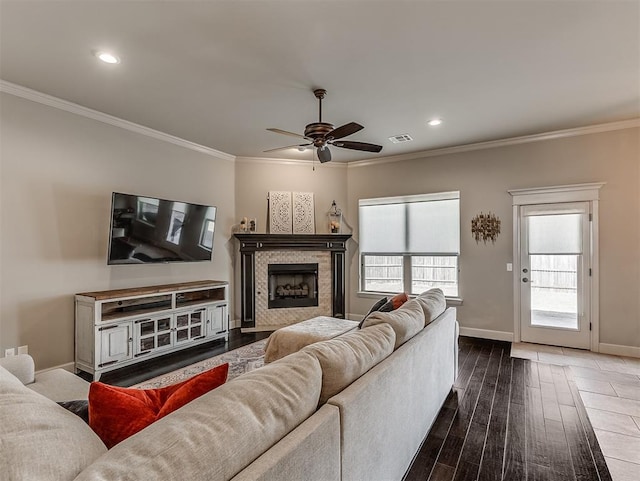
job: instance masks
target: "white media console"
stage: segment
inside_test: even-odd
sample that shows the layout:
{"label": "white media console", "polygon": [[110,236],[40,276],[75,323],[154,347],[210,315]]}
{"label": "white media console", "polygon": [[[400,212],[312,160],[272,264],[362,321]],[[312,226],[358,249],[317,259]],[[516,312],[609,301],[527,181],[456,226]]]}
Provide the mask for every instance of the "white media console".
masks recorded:
{"label": "white media console", "polygon": [[207,280],[192,282],[75,294],[75,368],[92,374],[96,381],[103,373],[155,357],[223,337],[228,342],[228,282]]}

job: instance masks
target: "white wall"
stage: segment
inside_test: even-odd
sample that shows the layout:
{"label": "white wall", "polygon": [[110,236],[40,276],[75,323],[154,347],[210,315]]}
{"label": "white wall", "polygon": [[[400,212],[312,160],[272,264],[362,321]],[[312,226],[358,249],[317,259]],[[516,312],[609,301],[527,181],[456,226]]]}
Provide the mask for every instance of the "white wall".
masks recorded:
{"label": "white wall", "polygon": [[[27,344],[39,370],[73,361],[74,333],[74,294],[78,292],[206,279],[232,280],[232,245],[229,238],[235,216],[234,163],[6,94],[1,94],[0,115],[1,192],[0,199],[1,232],[0,257],[0,349]],[[213,262],[173,265],[146,265],[106,266],[111,194],[113,190],[218,206]]]}
{"label": "white wall", "polygon": [[[512,273],[506,271],[506,263],[512,262],[512,199],[506,190],[511,189],[603,181],[607,184],[601,189],[600,218],[600,342],[640,347],[640,129],[636,128],[555,140],[383,164],[348,168],[348,214],[357,223],[358,199],[363,198],[460,190],[461,194],[461,227],[460,294],[465,303],[458,310],[460,324],[465,327],[513,332],[513,308]],[[495,213],[502,220],[502,233],[495,244],[476,244],[470,234],[470,220],[481,211]],[[351,261],[350,313],[365,313],[373,299],[358,296],[358,256]]]}

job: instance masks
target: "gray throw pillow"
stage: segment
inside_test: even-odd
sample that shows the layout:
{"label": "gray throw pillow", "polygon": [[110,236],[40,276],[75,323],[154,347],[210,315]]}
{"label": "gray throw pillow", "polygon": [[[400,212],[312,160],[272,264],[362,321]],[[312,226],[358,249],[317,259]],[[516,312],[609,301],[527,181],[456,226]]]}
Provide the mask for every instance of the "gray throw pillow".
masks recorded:
{"label": "gray throw pillow", "polygon": [[374,312],[379,311],[384,305],[388,304],[388,300],[387,297],[382,297],[384,298],[379,299],[370,309],[360,322],[358,326],[359,329],[361,329],[364,322],[368,316]]}
{"label": "gray throw pillow", "polygon": [[58,404],[79,417],[89,425],[88,400],[73,400],[71,401],[66,401],[58,402]]}

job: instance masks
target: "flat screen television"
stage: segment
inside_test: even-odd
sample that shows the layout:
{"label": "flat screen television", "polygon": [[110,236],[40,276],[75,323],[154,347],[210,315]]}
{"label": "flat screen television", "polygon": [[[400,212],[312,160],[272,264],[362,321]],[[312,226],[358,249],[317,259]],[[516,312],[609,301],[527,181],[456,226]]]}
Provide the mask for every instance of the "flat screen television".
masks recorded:
{"label": "flat screen television", "polygon": [[114,192],[112,198],[108,265],[210,261],[213,254],[213,240],[217,207]]}

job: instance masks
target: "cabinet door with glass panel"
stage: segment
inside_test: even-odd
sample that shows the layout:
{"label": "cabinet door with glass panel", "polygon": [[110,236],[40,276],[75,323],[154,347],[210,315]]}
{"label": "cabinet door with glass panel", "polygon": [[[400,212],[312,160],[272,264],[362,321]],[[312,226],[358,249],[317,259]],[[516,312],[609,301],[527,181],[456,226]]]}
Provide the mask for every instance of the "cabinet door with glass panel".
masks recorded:
{"label": "cabinet door with glass panel", "polygon": [[150,317],[135,320],[133,323],[134,327],[134,356],[139,357],[150,353],[156,351],[172,347],[172,314],[165,314],[160,316]]}
{"label": "cabinet door with glass panel", "polygon": [[193,340],[204,338],[205,334],[205,325],[206,307],[182,311],[175,314],[174,344],[176,345]]}

